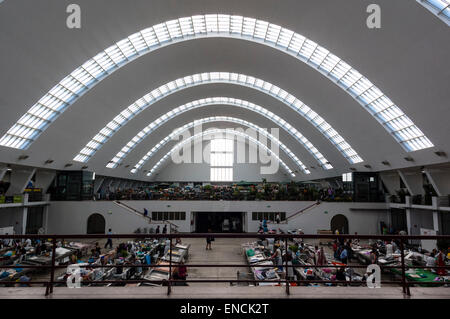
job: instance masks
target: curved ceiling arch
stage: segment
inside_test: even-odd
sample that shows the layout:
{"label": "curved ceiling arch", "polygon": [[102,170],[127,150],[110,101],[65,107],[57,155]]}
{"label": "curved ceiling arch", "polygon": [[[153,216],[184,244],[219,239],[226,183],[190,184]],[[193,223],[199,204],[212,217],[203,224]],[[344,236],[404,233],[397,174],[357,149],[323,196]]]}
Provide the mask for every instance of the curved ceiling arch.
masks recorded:
{"label": "curved ceiling arch", "polygon": [[162,47],[188,40],[211,37],[222,37],[235,38],[259,43],[277,49],[298,59],[318,71],[343,89],[364,107],[403,147],[407,152],[432,147],[433,144],[402,110],[396,105],[379,89],[364,76],[344,61],[317,43],[293,31],[265,21],[236,15],[208,14],[181,18],[165,22],[137,32],[109,47],[84,63],[55,86],[24,114],[7,132],[0,140],[0,145],[25,150],[54,120],[80,97],[102,80],[116,70],[139,57]]}
{"label": "curved ceiling arch", "polygon": [[129,121],[145,109],[165,97],[181,90],[195,86],[214,83],[224,83],[238,85],[248,87],[269,95],[273,97],[288,106],[308,121],[326,137],[351,164],[362,162],[363,160],[347,141],[327,122],[319,115],[308,106],[291,94],[277,86],[258,78],[242,74],[225,72],[210,72],[205,73],[190,75],[167,83],[153,90],[142,97],[126,108],[97,133],[75,157],[73,160],[80,162],[87,162],[108,140],[115,133]]}
{"label": "curved ceiling arch", "polygon": [[295,177],[294,173],[283,160],[281,160],[277,154],[276,154],[265,145],[258,140],[253,138],[248,134],[238,131],[226,129],[210,129],[192,136],[176,145],[157,162],[149,171],[146,176],[150,177],[169,157],[169,156],[177,150],[185,145],[190,142],[208,135],[225,134],[225,138],[229,138],[229,135],[233,135],[240,136],[261,147],[278,161],[283,167],[290,175],[291,177]]}
{"label": "curved ceiling arch", "polygon": [[[205,123],[218,122],[229,122],[243,125],[252,129],[270,139],[272,143],[274,143],[282,149],[300,169],[304,174],[311,174],[307,167],[303,164],[291,150],[276,137],[253,123],[238,118],[223,116],[215,116],[213,117],[208,117],[193,121],[175,130],[163,139],[157,144],[145,155],[141,159],[132,169],[130,173],[135,173],[155,154],[164,146],[172,140],[178,138],[181,133],[198,125],[201,125]],[[112,168],[111,161],[106,167]]]}
{"label": "curved ceiling arch", "polygon": [[325,169],[329,169],[333,168],[329,162],[309,140],[305,137],[294,127],[272,112],[260,106],[244,100],[226,97],[211,97],[193,101],[182,105],[164,114],[148,125],[133,137],[115,156],[108,164],[108,168],[116,168],[129,153],[142,141],[150,134],[173,118],[191,110],[208,106],[221,105],[225,105],[243,108],[259,114],[274,122],[288,133],[295,139],[315,158],[319,165]]}

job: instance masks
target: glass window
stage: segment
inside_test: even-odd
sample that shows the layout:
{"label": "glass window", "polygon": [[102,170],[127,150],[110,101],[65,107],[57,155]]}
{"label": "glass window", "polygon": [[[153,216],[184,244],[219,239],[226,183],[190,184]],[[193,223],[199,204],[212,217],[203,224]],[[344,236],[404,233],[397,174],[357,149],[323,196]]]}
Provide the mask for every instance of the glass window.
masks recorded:
{"label": "glass window", "polygon": [[234,148],[234,140],[221,138],[217,138],[210,141],[210,181],[232,181],[233,179]]}

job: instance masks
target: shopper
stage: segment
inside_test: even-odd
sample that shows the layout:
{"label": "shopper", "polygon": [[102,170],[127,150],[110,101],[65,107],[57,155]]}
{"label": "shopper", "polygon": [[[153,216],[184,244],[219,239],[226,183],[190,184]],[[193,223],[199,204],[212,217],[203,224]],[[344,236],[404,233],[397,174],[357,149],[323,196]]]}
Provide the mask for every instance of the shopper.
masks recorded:
{"label": "shopper", "polygon": [[[214,242],[214,238],[211,236],[207,236],[206,239],[206,250],[212,250],[211,243],[213,240]],[[208,229],[208,233],[212,232],[211,231],[211,229]]]}
{"label": "shopper", "polygon": [[322,246],[318,252],[317,261],[317,265],[319,266],[323,266],[327,264],[327,260],[325,255],[323,247]]}
{"label": "shopper", "polygon": [[[108,237],[107,241],[104,247],[105,249],[106,247],[107,249],[108,245],[111,250],[113,245],[112,238],[110,237]],[[112,229],[109,229],[107,234],[110,235],[112,235]]]}
{"label": "shopper", "polygon": [[275,266],[281,271],[283,271],[282,260],[282,253],[279,244],[275,244],[275,250],[273,254],[270,258],[270,259],[274,260]]}
{"label": "shopper", "polygon": [[346,247],[344,246],[340,254],[340,259],[342,263],[347,264],[348,262],[348,251]]}

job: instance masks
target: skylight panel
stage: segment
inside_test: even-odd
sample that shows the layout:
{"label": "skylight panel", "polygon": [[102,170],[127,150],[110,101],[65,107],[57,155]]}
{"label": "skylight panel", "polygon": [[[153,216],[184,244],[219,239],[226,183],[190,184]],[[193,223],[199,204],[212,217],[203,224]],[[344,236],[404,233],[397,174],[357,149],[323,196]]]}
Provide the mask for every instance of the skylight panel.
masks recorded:
{"label": "skylight panel", "polygon": [[236,33],[240,34],[243,33],[243,29],[244,25],[243,22],[244,20],[242,16],[236,16],[234,15],[230,17],[230,32],[232,33]]}
{"label": "skylight panel", "polygon": [[288,51],[290,51],[296,55],[298,54],[306,38],[296,33],[295,33],[292,38],[288,47]]}
{"label": "skylight panel", "polygon": [[191,17],[183,17],[185,18],[180,18],[179,21],[180,26],[183,37],[190,36],[194,35],[194,29],[192,19]]}
{"label": "skylight panel", "polygon": [[102,68],[100,67],[98,63],[91,59],[84,64],[83,63],[82,68],[86,70],[92,77],[97,78],[101,76],[104,72]]}
{"label": "skylight panel", "polygon": [[143,37],[140,32],[139,32],[132,35],[128,38],[134,48],[137,52],[138,53],[140,53],[148,49],[148,47]]}
{"label": "skylight panel", "polygon": [[118,65],[122,63],[126,60],[126,58],[119,48],[115,43],[114,45],[106,49],[105,52],[113,61],[116,65]]}
{"label": "skylight panel", "polygon": [[244,16],[243,23],[243,28],[242,33],[247,36],[252,37],[254,36],[256,25],[256,19],[245,17]]}
{"label": "skylight panel", "polygon": [[290,30],[283,28],[281,28],[278,38],[277,45],[283,48],[287,48],[288,47],[290,43],[292,38],[293,38],[294,32]]}
{"label": "skylight panel", "polygon": [[143,35],[144,40],[149,48],[155,47],[159,45],[159,41],[157,37],[153,27],[151,27],[141,31],[142,37]]}
{"label": "skylight panel", "polygon": [[192,18],[194,30],[196,34],[206,33],[206,27],[205,16],[201,15],[196,15],[198,16],[193,16]]}
{"label": "skylight panel", "polygon": [[169,33],[169,35],[171,39],[175,39],[183,37],[183,33],[182,32],[181,27],[178,20],[172,20],[166,22],[167,29]]}
{"label": "skylight panel", "polygon": [[218,28],[219,32],[230,32],[230,16],[228,15],[219,14],[218,17]]}
{"label": "skylight panel", "polygon": [[340,60],[330,73],[333,76],[338,80],[340,80],[351,68],[352,67],[342,60]]}
{"label": "skylight panel", "polygon": [[329,53],[329,51],[324,48],[320,47],[317,47],[310,59],[312,63],[318,66],[322,64],[322,63]]}
{"label": "skylight panel", "polygon": [[257,20],[255,26],[254,38],[256,38],[264,40],[266,37],[267,32],[269,24],[268,22]]}
{"label": "skylight panel", "polygon": [[207,32],[218,32],[218,19],[217,15],[205,15],[206,29]]}
{"label": "skylight panel", "polygon": [[303,44],[300,50],[299,54],[306,59],[309,59],[314,51],[318,46],[318,44],[311,40],[307,39]]}
{"label": "skylight panel", "polygon": [[270,24],[267,29],[266,37],[265,39],[266,41],[274,43],[274,44],[277,43],[281,31],[281,27],[277,25],[271,24]]}
{"label": "skylight panel", "polygon": [[165,23],[163,23],[153,26],[154,31],[158,40],[160,44],[164,43],[170,40],[171,39],[166,25]]}

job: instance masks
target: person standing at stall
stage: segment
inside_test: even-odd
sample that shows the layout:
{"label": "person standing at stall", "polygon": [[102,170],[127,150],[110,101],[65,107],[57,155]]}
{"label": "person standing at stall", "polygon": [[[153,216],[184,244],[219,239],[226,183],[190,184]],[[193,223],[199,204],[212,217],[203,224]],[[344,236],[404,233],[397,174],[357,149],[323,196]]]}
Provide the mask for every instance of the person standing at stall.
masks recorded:
{"label": "person standing at stall", "polygon": [[282,253],[279,244],[275,244],[275,250],[273,254],[270,258],[270,259],[274,260],[275,264],[276,267],[281,271],[283,271],[282,260]]}
{"label": "person standing at stall", "polygon": [[317,254],[317,265],[319,266],[323,266],[327,264],[327,260],[325,255],[323,247],[321,247]]}
{"label": "person standing at stall", "polygon": [[445,276],[447,273],[446,269],[444,267],[446,266],[445,261],[445,257],[444,253],[442,249],[441,248],[436,256],[436,266],[440,268],[437,269],[437,274],[440,276]]}

